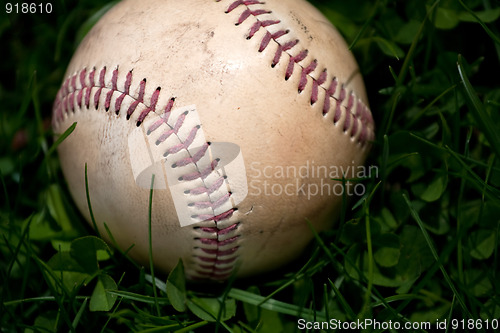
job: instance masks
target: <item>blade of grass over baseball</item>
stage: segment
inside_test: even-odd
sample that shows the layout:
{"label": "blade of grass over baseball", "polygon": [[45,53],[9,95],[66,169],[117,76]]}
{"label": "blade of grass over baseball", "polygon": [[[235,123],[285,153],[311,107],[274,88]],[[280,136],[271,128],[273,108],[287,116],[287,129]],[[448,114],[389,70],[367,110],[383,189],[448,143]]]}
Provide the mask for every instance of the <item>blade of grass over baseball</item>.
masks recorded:
{"label": "blade of grass over baseball", "polygon": [[77,32],[76,43],[79,44],[91,29],[107,11],[108,11],[115,5],[120,1],[112,1],[106,4],[87,19]]}
{"label": "blade of grass over baseball", "polygon": [[98,237],[102,238],[99,230],[94,216],[90,197],[90,193],[88,179],[88,167],[86,162],[85,167],[85,180],[86,198],[87,202],[90,216],[92,225]]}
{"label": "blade of grass over baseball", "polygon": [[447,272],[441,262],[436,250],[428,233],[419,215],[416,211],[406,194],[403,194],[403,197],[407,205],[412,216],[419,226],[430,250],[435,260],[439,263],[439,267],[448,285],[457,299],[464,313],[469,318],[473,317],[469,311],[461,295],[456,288]]}
{"label": "blade of grass over baseball", "polygon": [[46,159],[49,155],[50,157],[57,148],[65,139],[71,135],[75,129],[77,125],[77,122],[74,122],[63,134],[58,137],[56,141],[55,141],[47,152],[46,155]]}
{"label": "blade of grass over baseball", "polygon": [[157,300],[158,298],[155,277],[154,264],[153,257],[152,234],[152,217],[153,195],[154,183],[155,179],[155,175],[153,174],[151,179],[151,183],[149,195],[148,219],[149,249],[149,258],[151,275],[153,288],[153,295],[154,293],[156,311],[158,316],[161,316],[161,313],[158,301]]}
{"label": "blade of grass over baseball", "polygon": [[479,127],[487,138],[492,148],[499,157],[500,155],[500,130],[491,117],[486,111],[483,104],[479,99],[475,91],[470,82],[464,67],[464,58],[459,54],[457,64],[459,75],[462,80],[463,88],[465,92],[465,95],[470,105],[470,110]]}
{"label": "blade of grass over baseball", "polygon": [[111,243],[117,251],[127,259],[137,270],[141,270],[141,266],[134,261],[128,254],[132,249],[135,245],[135,244],[130,245],[125,251],[120,248],[113,235],[106,222],[103,222],[103,226],[106,231],[107,236],[108,236]]}

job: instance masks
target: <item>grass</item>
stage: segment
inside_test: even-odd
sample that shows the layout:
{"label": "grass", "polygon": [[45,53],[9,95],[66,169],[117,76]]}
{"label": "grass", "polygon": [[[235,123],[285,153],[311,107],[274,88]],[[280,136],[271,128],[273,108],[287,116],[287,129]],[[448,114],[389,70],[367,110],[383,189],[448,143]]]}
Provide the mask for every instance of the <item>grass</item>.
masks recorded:
{"label": "grass", "polygon": [[[499,248],[500,236],[500,84],[497,77],[500,73],[500,2],[492,0],[445,0],[313,1],[346,37],[362,69],[377,127],[377,137],[367,164],[379,166],[379,176],[364,181],[368,194],[347,205],[333,231],[319,234],[300,260],[282,270],[250,280],[233,280],[210,291],[185,281],[181,262],[168,277],[146,271],[100,240],[77,212],[61,175],[50,127],[51,106],[75,46],[107,6],[105,1],[89,0],[76,3],[56,0],[51,14],[7,14],[2,6],[0,16],[0,38],[2,49],[0,88],[0,325],[2,332],[102,332],[125,331],[158,332],[298,332],[300,318],[310,321],[374,319],[380,322],[410,323],[448,321],[450,331],[491,331],[500,318]],[[395,330],[371,327],[367,331],[382,332]]]}

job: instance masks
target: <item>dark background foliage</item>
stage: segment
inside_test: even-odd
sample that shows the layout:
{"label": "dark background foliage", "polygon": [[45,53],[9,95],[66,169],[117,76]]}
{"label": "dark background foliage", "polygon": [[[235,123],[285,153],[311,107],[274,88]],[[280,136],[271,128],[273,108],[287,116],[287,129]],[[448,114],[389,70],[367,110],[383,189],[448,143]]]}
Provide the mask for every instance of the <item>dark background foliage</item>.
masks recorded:
{"label": "dark background foliage", "polygon": [[[445,0],[313,1],[344,35],[361,66],[377,126],[377,137],[367,164],[377,166],[380,174],[364,181],[368,194],[352,202],[333,231],[319,235],[302,258],[292,265],[270,275],[207,289],[184,281],[181,264],[171,275],[154,277],[96,238],[72,203],[58,165],[50,126],[51,108],[66,67],[78,42],[109,5],[105,0],[68,1],[38,1],[37,13],[7,13],[4,0],[0,9],[0,304],[0,326],[3,332],[96,331],[181,331],[298,332],[298,319],[351,321],[365,318],[402,323],[448,321],[449,328],[489,331],[500,316],[499,277],[500,192],[499,138],[500,82],[500,2],[496,0]],[[52,13],[39,13],[49,2],[52,6]]]}

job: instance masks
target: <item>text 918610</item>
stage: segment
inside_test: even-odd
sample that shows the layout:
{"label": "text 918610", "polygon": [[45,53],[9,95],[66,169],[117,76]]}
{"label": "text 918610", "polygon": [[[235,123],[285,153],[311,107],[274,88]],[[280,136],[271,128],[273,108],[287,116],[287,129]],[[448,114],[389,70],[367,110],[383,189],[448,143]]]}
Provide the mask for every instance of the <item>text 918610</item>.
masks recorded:
{"label": "text 918610", "polygon": [[52,13],[53,9],[52,3],[48,2],[44,3],[11,3],[9,2],[5,4],[5,12],[8,14],[48,14]]}

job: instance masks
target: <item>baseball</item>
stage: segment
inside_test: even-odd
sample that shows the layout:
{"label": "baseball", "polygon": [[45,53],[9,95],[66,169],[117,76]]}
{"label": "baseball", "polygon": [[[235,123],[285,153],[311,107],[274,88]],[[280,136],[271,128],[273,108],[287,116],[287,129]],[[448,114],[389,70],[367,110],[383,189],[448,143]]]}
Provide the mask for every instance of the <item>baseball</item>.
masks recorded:
{"label": "baseball", "polygon": [[182,258],[187,278],[195,280],[225,280],[231,276],[246,277],[275,269],[297,258],[314,236],[308,223],[318,232],[331,228],[341,209],[343,198],[364,193],[355,181],[343,184],[338,178],[359,178],[374,134],[374,125],[359,68],[341,35],[320,12],[304,0],[126,0],[119,3],[103,16],[80,44],[69,65],[53,107],[53,130],[59,136],[76,123],[75,129],[58,147],[62,170],[72,196],[81,213],[91,224],[90,203],[99,233],[105,240],[127,252],[138,263],[149,266],[150,243],[155,269],[169,273]]}

